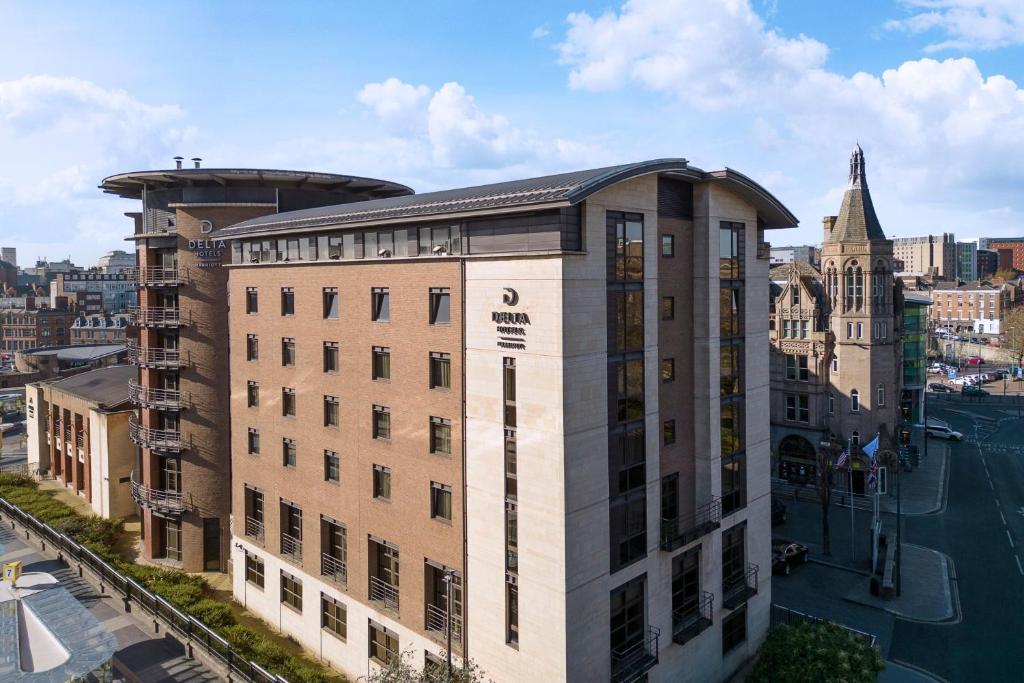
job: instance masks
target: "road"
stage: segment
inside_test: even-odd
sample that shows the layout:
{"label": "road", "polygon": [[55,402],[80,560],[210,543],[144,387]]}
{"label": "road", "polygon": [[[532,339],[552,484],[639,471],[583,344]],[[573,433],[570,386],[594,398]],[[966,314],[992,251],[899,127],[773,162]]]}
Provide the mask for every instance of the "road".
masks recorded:
{"label": "road", "polygon": [[23,425],[14,428],[8,431],[3,434],[3,445],[0,451],[0,471],[22,466],[27,460],[27,452],[25,442],[25,430]]}
{"label": "road", "polygon": [[1021,681],[1024,664],[1024,564],[1024,456],[1018,447],[1024,443],[1024,420],[995,408],[973,405],[930,407],[929,416],[942,419],[967,437],[964,442],[951,445],[950,471],[947,509],[941,514],[905,518],[904,537],[907,542],[934,548],[950,556],[955,562],[962,620],[955,624],[928,624],[896,619],[889,658],[907,662],[934,673],[950,681]]}

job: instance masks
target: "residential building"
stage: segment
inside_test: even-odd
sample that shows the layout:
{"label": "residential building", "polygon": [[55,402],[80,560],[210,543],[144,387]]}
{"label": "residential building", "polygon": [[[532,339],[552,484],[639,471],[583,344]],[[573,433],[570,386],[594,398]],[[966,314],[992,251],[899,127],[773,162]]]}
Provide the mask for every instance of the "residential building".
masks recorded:
{"label": "residential building", "polygon": [[943,233],[939,235],[931,235],[892,239],[893,251],[897,272],[925,274],[954,280],[957,276],[958,248],[954,235],[950,233]]}
{"label": "residential building", "polygon": [[930,294],[923,292],[903,292],[904,301],[902,333],[902,365],[903,369],[901,399],[902,418],[915,424],[922,424],[924,420],[923,409],[927,381],[928,314],[928,307],[932,304]]}
{"label": "residential building", "polygon": [[54,478],[86,501],[97,515],[107,518],[123,518],[134,514],[132,471],[135,463],[135,447],[128,434],[129,418],[133,411],[129,398],[129,382],[134,378],[135,368],[127,365],[115,365],[81,373],[65,379],[33,383],[26,386],[26,420],[28,463],[31,470],[51,473]]}
{"label": "residential building", "polygon": [[820,263],[821,251],[819,246],[813,245],[770,247],[770,264],[772,267],[789,263],[798,262],[806,263],[815,268],[820,268]]}
{"label": "residential building", "polygon": [[272,215],[214,229],[211,239],[229,241],[228,318],[232,476],[232,560],[235,598],[352,678],[405,652],[414,651],[417,667],[436,664],[450,626],[456,656],[469,656],[495,681],[725,681],[753,656],[768,630],[770,599],[769,377],[763,346],[769,327],[762,299],[769,271],[765,228],[796,226],[795,217],[763,188],[733,170],[705,172],[680,159],[663,160]]}
{"label": "residential building", "polygon": [[986,280],[968,283],[958,286],[937,286],[932,291],[932,305],[930,314],[937,327],[945,327],[954,332],[966,331],[982,334],[998,334],[1000,330],[1000,323],[1006,311],[1011,308],[1015,286],[1008,283],[993,283]]}
{"label": "residential building", "polygon": [[[142,525],[144,559],[194,571],[225,571],[228,558],[230,495],[230,452],[227,270],[220,266],[231,257],[225,242],[211,237],[212,229],[275,212],[408,194],[411,190],[395,183],[342,175],[254,169],[201,169],[197,167],[120,174],[104,179],[100,187],[106,192],[141,201],[144,212],[132,213],[138,267],[126,274],[138,289],[138,304],[130,308],[129,357],[139,370],[131,392],[138,411],[129,424],[130,435],[140,449],[135,492]],[[288,258],[299,240],[266,245]],[[181,505],[164,505],[164,500],[181,500]]]}
{"label": "residential building", "polygon": [[96,269],[100,272],[106,274],[114,274],[125,273],[135,268],[136,264],[136,254],[127,252],[123,250],[112,250],[101,256],[98,260]]}
{"label": "residential building", "polygon": [[995,274],[999,268],[999,254],[997,251],[983,248],[978,248],[976,258],[976,278],[981,279],[989,277]]}
{"label": "residential building", "polygon": [[976,242],[958,242],[956,247],[957,253],[957,278],[963,281],[972,281],[978,278],[977,271],[978,248]]}
{"label": "residential building", "polygon": [[1014,238],[984,238],[979,241],[979,248],[989,249],[998,252],[998,270],[1008,269],[1024,271],[1024,237],[1016,237]]}
{"label": "residential building", "polygon": [[51,346],[59,346],[68,344],[70,340],[70,327],[76,317],[71,311],[52,308],[41,308],[39,309],[10,309],[0,310],[0,352],[11,352]]}
{"label": "residential building", "polygon": [[72,325],[70,332],[71,344],[101,344],[105,343],[120,344],[125,344],[127,340],[127,331],[129,324],[129,317],[127,313],[115,314],[100,313],[89,315],[80,314]]}
{"label": "residential building", "polygon": [[80,271],[68,273],[58,273],[50,284],[51,306],[56,307],[56,298],[65,297],[77,303],[77,312],[93,315],[101,313],[116,313],[126,311],[137,303],[136,281],[131,268],[116,272],[102,272],[98,270]]}
{"label": "residential building", "polygon": [[902,288],[894,276],[893,242],[886,238],[875,211],[867,184],[863,151],[857,145],[851,155],[849,181],[838,216],[825,216],[821,272],[805,267],[783,266],[772,271],[771,340],[772,395],[771,400],[772,442],[777,476],[793,481],[810,482],[816,478],[818,452],[826,447],[834,459],[843,448],[851,449],[851,468],[841,473],[855,492],[865,492],[868,464],[859,449],[878,433],[886,444],[895,436],[902,376],[900,330],[903,312]]}

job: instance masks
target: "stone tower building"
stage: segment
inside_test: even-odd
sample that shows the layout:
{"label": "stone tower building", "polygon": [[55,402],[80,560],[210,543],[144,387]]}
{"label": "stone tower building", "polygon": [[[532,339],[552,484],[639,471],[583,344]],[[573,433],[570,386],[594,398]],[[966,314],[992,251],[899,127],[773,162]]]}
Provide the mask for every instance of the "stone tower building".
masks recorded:
{"label": "stone tower building", "polygon": [[880,431],[891,436],[895,433],[901,378],[899,327],[902,311],[902,298],[893,275],[893,242],[886,238],[875,212],[866,180],[864,154],[858,144],[851,155],[848,187],[838,216],[825,216],[822,265],[826,296],[831,313],[829,324],[836,343],[829,369],[829,395],[830,430],[837,439],[857,445],[865,443]]}

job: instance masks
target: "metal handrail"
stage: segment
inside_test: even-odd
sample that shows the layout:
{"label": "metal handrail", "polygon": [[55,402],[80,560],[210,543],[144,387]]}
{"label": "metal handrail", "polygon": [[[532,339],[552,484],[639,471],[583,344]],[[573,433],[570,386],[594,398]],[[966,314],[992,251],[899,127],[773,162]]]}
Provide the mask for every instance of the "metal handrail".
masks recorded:
{"label": "metal handrail", "polygon": [[756,594],[758,589],[758,578],[759,568],[757,564],[748,563],[747,568],[742,574],[737,574],[727,577],[723,576],[723,606],[730,609],[729,605],[737,605],[749,597]]}
{"label": "metal handrail", "polygon": [[713,623],[713,607],[714,595],[706,591],[702,591],[700,598],[691,605],[673,611],[673,640],[678,643],[685,642],[699,634]]}
{"label": "metal handrail", "polygon": [[321,576],[329,578],[335,582],[341,584],[347,584],[347,563],[327,553],[323,553],[321,559]]}
{"label": "metal handrail", "polygon": [[183,496],[181,492],[157,489],[146,486],[138,481],[134,472],[131,474],[131,494],[134,500],[142,506],[166,512],[179,513],[184,510]]}
{"label": "metal handrail", "polygon": [[399,610],[399,589],[391,584],[376,576],[369,576],[369,599],[372,601],[381,602],[385,608]]}
{"label": "metal handrail", "polygon": [[140,425],[136,417],[133,415],[129,417],[129,434],[131,439],[141,447],[163,450],[180,450],[184,447],[180,430],[164,430],[148,428]]}
{"label": "metal handrail", "polygon": [[[443,636],[447,636],[448,620],[449,619],[447,609],[433,604],[427,603],[425,606],[425,630]],[[451,617],[452,640],[462,642],[462,619],[460,615],[456,614]]]}
{"label": "metal handrail", "polygon": [[612,680],[618,683],[626,683],[640,679],[644,673],[658,663],[658,643],[661,630],[653,626],[648,626],[647,633],[645,637],[637,642],[627,646],[613,650],[611,654],[612,666]]}
{"label": "metal handrail", "polygon": [[180,409],[182,405],[181,394],[180,390],[172,389],[153,388],[129,379],[129,391],[130,399],[136,404],[176,409]]}
{"label": "metal handrail", "polygon": [[296,563],[301,564],[303,551],[302,548],[302,540],[291,536],[281,531],[280,538],[280,554],[285,557],[289,558]]}
{"label": "metal handrail", "polygon": [[253,539],[261,543],[264,543],[265,533],[264,523],[246,515],[245,520],[245,536]]}
{"label": "metal handrail", "polygon": [[128,278],[133,281],[142,286],[153,285],[179,285],[185,282],[188,270],[187,268],[179,268],[175,267],[169,268],[154,266],[148,266],[128,269],[125,272]]}
{"label": "metal handrail", "polygon": [[181,323],[180,308],[174,307],[140,306],[132,306],[128,308],[128,312],[131,323],[137,325],[152,325],[159,326],[163,325],[176,326]]}
{"label": "metal handrail", "polygon": [[138,365],[171,368],[181,367],[181,349],[168,349],[157,347],[143,347],[129,341],[127,345],[128,357],[129,362]]}
{"label": "metal handrail", "polygon": [[693,513],[673,519],[661,519],[661,547],[665,550],[671,551],[683,546],[720,527],[722,507],[720,498],[713,496],[709,502],[695,508]]}

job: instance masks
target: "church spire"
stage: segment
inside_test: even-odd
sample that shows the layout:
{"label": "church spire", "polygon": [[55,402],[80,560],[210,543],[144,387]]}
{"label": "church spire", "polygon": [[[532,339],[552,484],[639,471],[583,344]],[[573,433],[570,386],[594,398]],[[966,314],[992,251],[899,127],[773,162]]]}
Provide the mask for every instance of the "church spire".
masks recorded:
{"label": "church spire", "polygon": [[857,142],[852,152],[850,160],[849,187],[854,188],[867,188],[864,153]]}

